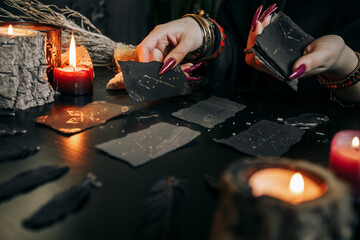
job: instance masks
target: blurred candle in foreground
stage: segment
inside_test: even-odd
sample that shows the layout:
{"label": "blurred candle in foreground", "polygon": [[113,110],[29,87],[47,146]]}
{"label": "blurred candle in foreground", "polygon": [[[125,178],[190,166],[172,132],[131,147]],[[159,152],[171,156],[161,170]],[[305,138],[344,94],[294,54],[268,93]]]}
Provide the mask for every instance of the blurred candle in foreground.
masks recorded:
{"label": "blurred candle in foreground", "polygon": [[360,131],[350,130],[345,130],[337,133],[333,138],[331,143],[330,156],[330,169],[338,175],[338,176],[359,189],[360,189],[360,186],[356,186],[360,183],[360,160],[359,141]]}
{"label": "blurred candle in foreground", "polygon": [[295,172],[292,170],[280,168],[268,168],[257,171],[249,178],[249,185],[251,186],[253,195],[256,197],[264,196],[264,195],[272,197],[295,205],[299,204],[303,202],[310,201],[318,198],[322,196],[327,190],[323,186],[319,184],[311,178],[306,175],[304,175],[299,172]]}

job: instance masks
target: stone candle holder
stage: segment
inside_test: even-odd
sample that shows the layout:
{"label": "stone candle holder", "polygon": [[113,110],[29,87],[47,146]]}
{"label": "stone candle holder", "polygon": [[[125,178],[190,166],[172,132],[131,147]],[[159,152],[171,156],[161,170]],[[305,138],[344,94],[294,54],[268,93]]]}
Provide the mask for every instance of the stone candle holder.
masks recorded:
{"label": "stone candle holder", "polygon": [[[351,193],[349,187],[339,180],[328,170],[320,166],[301,160],[297,161],[288,159],[252,159],[248,158],[234,163],[223,173],[220,184],[222,193],[220,203],[214,218],[210,239],[226,239],[279,240],[286,239],[298,240],[302,239],[311,240],[321,239],[332,240],[352,239],[354,235],[354,230],[356,223],[352,202]],[[255,190],[255,185],[250,185],[249,181],[256,174],[269,169],[276,169],[301,173],[307,181],[312,182],[314,188],[319,190],[318,194],[306,199],[302,198],[298,201],[282,200],[269,194],[259,195]],[[270,186],[268,182],[263,182],[265,187]]]}

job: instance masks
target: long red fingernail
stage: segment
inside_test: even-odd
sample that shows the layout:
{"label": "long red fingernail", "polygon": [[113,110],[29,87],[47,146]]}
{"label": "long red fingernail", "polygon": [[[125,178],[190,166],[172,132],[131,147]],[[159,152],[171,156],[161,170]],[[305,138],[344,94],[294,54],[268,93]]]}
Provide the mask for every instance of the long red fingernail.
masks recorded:
{"label": "long red fingernail", "polygon": [[186,69],[184,69],[184,72],[190,73],[194,71],[200,67],[202,63],[203,62],[201,62],[197,63],[197,64],[190,67]]}
{"label": "long red fingernail", "polygon": [[173,68],[176,64],[176,60],[172,58],[169,58],[163,65],[159,71],[159,73],[157,74],[162,75],[166,73]]}
{"label": "long red fingernail", "polygon": [[297,78],[304,73],[306,69],[306,65],[305,64],[301,64],[288,78],[290,80],[296,79]]}
{"label": "long red fingernail", "polygon": [[257,23],[257,19],[258,20],[262,10],[263,6],[262,4],[256,11],[252,21],[252,31],[254,31],[256,27]]}
{"label": "long red fingernail", "polygon": [[265,10],[261,17],[260,17],[259,21],[262,22],[264,21],[266,17],[267,17],[275,11],[278,7],[277,8],[276,3],[273,4]]}
{"label": "long red fingernail", "polygon": [[197,81],[201,79],[198,77],[187,77],[187,81],[190,82]]}

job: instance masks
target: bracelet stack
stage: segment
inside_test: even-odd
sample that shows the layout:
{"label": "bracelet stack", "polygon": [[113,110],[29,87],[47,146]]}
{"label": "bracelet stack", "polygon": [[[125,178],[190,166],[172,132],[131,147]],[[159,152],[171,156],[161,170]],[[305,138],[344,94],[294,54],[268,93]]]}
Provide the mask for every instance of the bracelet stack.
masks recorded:
{"label": "bracelet stack", "polygon": [[207,61],[217,57],[221,52],[224,46],[225,42],[225,36],[223,28],[214,20],[208,17],[202,9],[196,14],[187,14],[182,17],[190,17],[194,19],[198,24],[202,32],[203,40],[201,47],[197,50],[188,54],[185,58],[186,61],[194,62]]}
{"label": "bracelet stack", "polygon": [[358,58],[358,63],[356,67],[346,78],[339,80],[332,80],[328,79],[322,74],[318,74],[318,80],[321,85],[326,88],[331,89],[336,89],[348,87],[353,85],[360,81],[360,54],[359,52],[355,52]]}

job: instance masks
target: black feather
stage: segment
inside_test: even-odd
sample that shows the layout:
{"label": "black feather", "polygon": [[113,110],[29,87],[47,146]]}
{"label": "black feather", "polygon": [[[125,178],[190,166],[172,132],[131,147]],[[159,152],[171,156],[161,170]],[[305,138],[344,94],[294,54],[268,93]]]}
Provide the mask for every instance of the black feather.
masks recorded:
{"label": "black feather", "polygon": [[31,190],[38,186],[47,182],[58,178],[68,172],[69,168],[68,166],[63,167],[55,166],[44,166],[39,168],[26,171],[19,174],[7,181],[0,184],[0,202],[10,198],[20,193]]}
{"label": "black feather", "polygon": [[90,173],[84,182],[78,185],[76,185],[65,191],[54,196],[48,203],[43,206],[30,217],[23,222],[24,226],[34,229],[44,227],[56,222],[62,219],[70,213],[74,212],[80,209],[88,199],[90,197],[92,186],[100,187],[101,183],[96,181],[96,177]]}
{"label": "black feather", "polygon": [[25,158],[29,156],[34,154],[40,150],[40,148],[39,146],[33,147],[35,146],[22,146],[18,147],[9,147],[1,149],[0,150],[0,163],[3,162],[11,160],[15,160]]}
{"label": "black feather", "polygon": [[155,240],[176,239],[178,238],[179,216],[183,207],[184,201],[187,194],[187,191],[183,180],[179,180],[174,177],[169,177],[156,182],[151,188],[149,196],[144,203],[143,214],[140,226],[139,235],[139,239]]}

